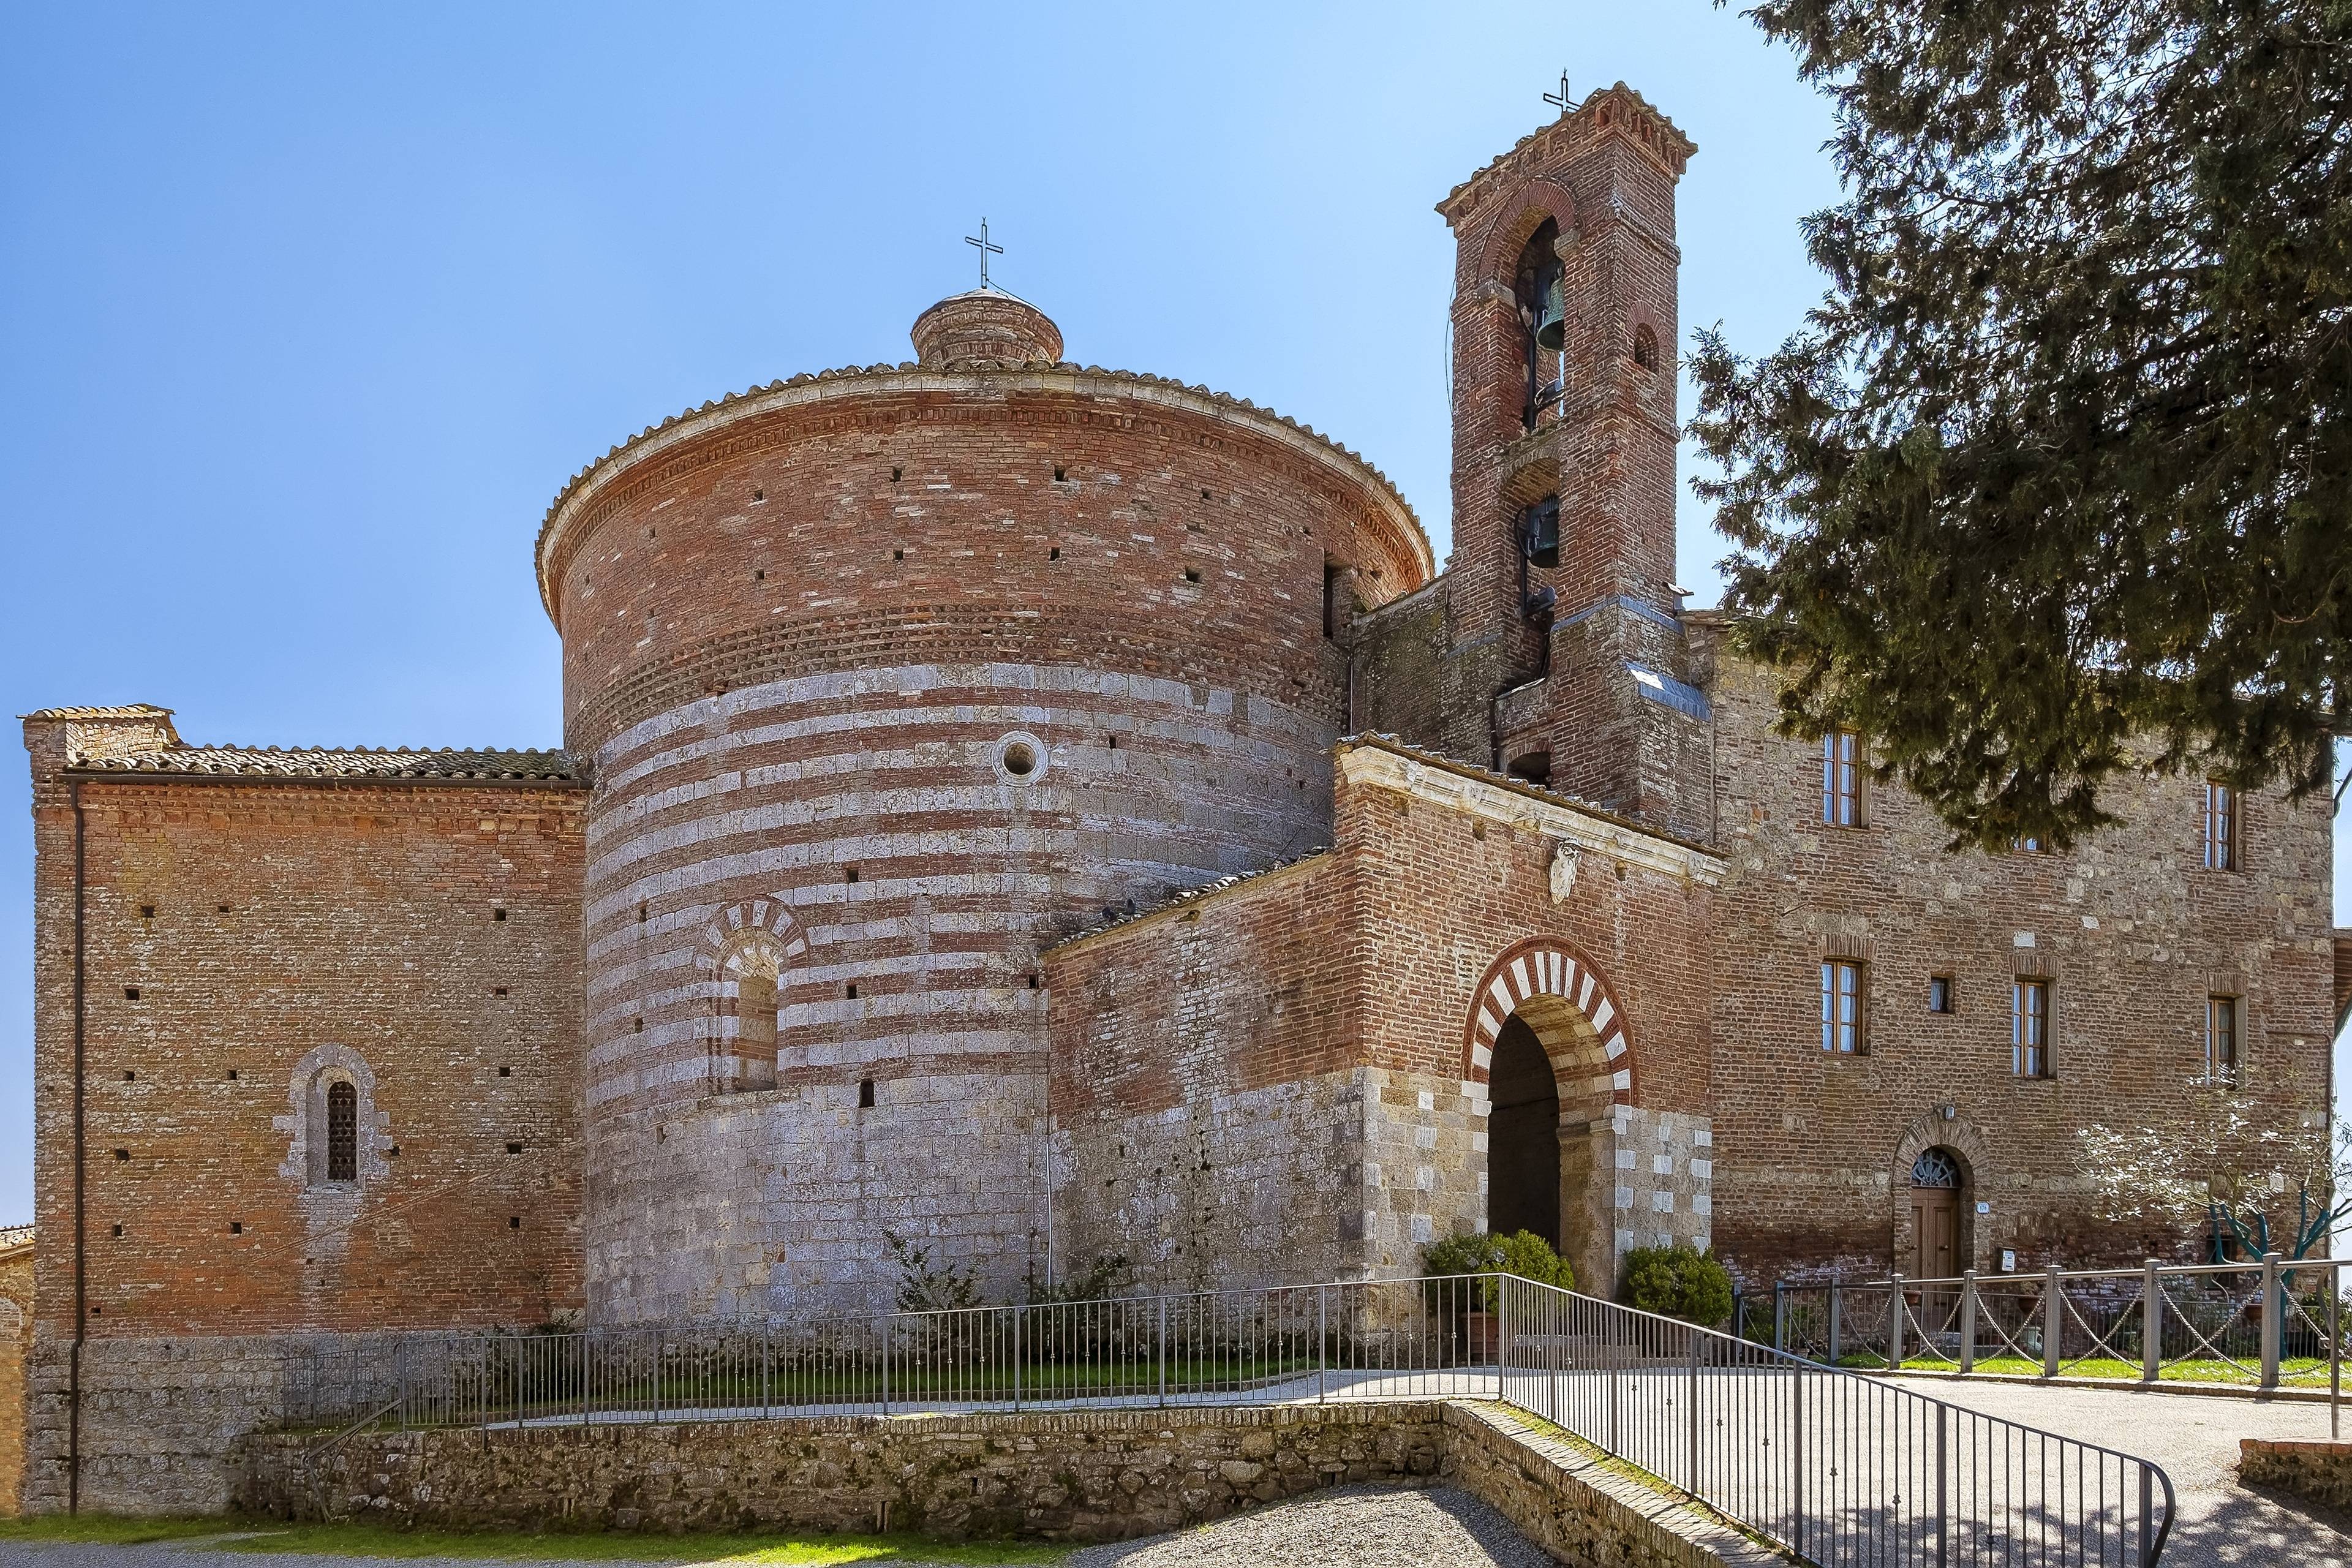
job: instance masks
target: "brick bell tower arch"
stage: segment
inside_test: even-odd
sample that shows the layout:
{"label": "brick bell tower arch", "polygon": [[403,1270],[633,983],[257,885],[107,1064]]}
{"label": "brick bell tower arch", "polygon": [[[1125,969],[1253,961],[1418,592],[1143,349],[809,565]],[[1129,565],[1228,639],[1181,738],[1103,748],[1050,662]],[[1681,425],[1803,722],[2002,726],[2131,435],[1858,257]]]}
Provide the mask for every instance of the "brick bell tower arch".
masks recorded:
{"label": "brick bell tower arch", "polygon": [[1580,1279],[1605,1290],[1615,1276],[1613,1155],[1622,1110],[1631,1110],[1635,1063],[1625,1016],[1603,973],[1584,954],[1558,938],[1535,936],[1508,947],[1491,963],[1476,987],[1464,1040],[1464,1079],[1487,1091],[1486,1229],[1502,1235],[1525,1229],[1544,1237],[1570,1262]]}

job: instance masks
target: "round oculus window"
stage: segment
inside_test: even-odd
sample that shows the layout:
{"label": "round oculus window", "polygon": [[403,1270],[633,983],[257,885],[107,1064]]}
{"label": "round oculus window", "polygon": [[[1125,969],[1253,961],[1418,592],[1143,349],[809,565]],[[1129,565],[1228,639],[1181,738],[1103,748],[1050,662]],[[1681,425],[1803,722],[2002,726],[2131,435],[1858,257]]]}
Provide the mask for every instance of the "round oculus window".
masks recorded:
{"label": "round oculus window", "polygon": [[1036,736],[1024,731],[1016,731],[1002,737],[996,745],[993,757],[994,769],[1002,781],[1010,784],[1034,783],[1044,775],[1047,768],[1046,746]]}

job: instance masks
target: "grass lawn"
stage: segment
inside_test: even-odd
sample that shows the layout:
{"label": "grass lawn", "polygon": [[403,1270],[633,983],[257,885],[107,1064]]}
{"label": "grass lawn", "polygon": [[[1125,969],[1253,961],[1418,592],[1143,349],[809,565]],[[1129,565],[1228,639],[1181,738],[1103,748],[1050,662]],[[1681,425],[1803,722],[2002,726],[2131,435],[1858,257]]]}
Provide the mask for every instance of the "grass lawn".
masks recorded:
{"label": "grass lawn", "polygon": [[1055,1564],[1066,1561],[1071,1549],[1023,1543],[942,1544],[910,1536],[827,1536],[750,1533],[681,1535],[601,1532],[537,1534],[396,1530],[377,1525],[246,1523],[219,1518],[143,1519],[85,1516],[0,1521],[0,1548],[17,1542],[130,1545],[188,1540],[250,1530],[262,1532],[250,1538],[218,1542],[217,1550],[243,1552],[331,1554],[387,1559],[436,1557],[532,1561],[599,1561],[680,1564],[803,1565],[922,1563],[976,1565]]}
{"label": "grass lawn", "polygon": [[[2251,1363],[2244,1366],[2216,1358],[2165,1362],[2159,1366],[2158,1381],[2252,1385],[2259,1382],[2259,1367]],[[2143,1375],[2142,1363],[2112,1358],[2088,1358],[2060,1363],[2058,1380],[2083,1379],[2137,1382]],[[2281,1361],[2280,1386],[2326,1388],[2329,1379],[2326,1361],[2297,1358]],[[2043,1371],[2041,1360],[2009,1356],[1979,1356],[1974,1363],[1974,1373],[2040,1378]],[[1957,1372],[1958,1361],[1944,1356],[1907,1355],[1906,1371]],[[1839,1366],[1863,1370],[1884,1370],[1885,1358],[1867,1352],[1841,1356]]]}

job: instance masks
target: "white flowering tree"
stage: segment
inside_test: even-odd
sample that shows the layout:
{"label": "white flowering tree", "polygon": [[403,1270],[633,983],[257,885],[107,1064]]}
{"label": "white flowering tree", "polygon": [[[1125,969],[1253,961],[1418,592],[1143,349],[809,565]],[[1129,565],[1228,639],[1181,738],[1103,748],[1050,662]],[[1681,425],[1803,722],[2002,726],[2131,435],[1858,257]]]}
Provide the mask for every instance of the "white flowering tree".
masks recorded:
{"label": "white flowering tree", "polygon": [[2090,1124],[2079,1131],[2093,1205],[2109,1223],[2172,1227],[2202,1207],[2216,1238],[2233,1238],[2243,1257],[2257,1258],[2274,1250],[2289,1260],[2326,1254],[2334,1228],[2352,1215],[2352,1122],[2336,1122],[2332,1140],[2282,1130],[2256,1120],[2242,1098],[2201,1079],[2192,1082],[2199,1111],[2185,1131]]}

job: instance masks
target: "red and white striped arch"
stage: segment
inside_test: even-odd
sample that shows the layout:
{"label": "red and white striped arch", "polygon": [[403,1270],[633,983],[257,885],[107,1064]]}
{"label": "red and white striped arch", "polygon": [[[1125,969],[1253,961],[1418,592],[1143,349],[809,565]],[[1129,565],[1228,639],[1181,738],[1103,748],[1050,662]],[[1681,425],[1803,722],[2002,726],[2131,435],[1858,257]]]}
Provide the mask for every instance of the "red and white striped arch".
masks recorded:
{"label": "red and white striped arch", "polygon": [[[1595,1095],[1622,1105],[1632,1101],[1633,1059],[1624,1017],[1607,982],[1591,962],[1565,942],[1539,936],[1513,944],[1492,963],[1475,989],[1465,1039],[1465,1077],[1472,1082],[1488,1082],[1496,1041],[1506,1021],[1532,1000],[1528,1021],[1556,1059],[1565,1051],[1582,1058],[1572,1065],[1590,1071],[1587,1086]],[[1564,1010],[1574,1013],[1568,1030],[1550,1026],[1543,1015]],[[1559,1037],[1565,1033],[1578,1037],[1574,1041]]]}

